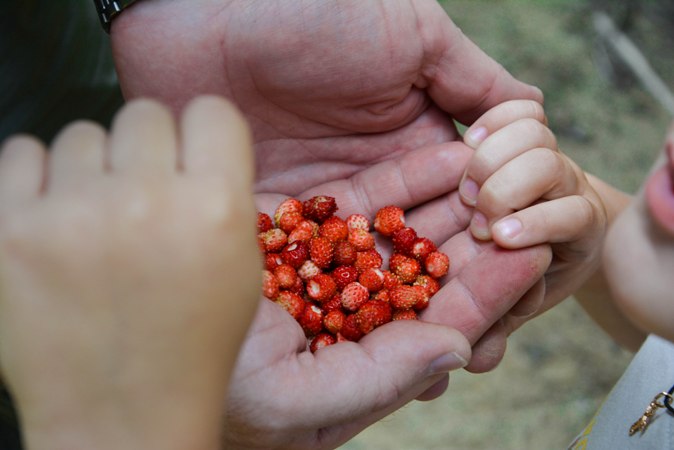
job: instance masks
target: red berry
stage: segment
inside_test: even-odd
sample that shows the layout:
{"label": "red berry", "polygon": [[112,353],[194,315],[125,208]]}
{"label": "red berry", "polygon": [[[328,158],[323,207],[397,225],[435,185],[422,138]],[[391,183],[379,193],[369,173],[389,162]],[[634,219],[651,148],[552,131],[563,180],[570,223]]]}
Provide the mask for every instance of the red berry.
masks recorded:
{"label": "red berry", "polygon": [[416,312],[412,309],[409,309],[405,310],[398,310],[394,311],[392,317],[392,321],[401,320],[417,320],[418,318]]}
{"label": "red berry", "polygon": [[364,286],[357,282],[353,282],[348,285],[342,290],[341,297],[342,306],[349,311],[357,311],[363,304],[369,300],[369,291]]}
{"label": "red berry", "polygon": [[309,250],[311,259],[319,268],[325,269],[329,267],[332,262],[334,247],[332,242],[326,238],[318,236],[311,239],[309,243]]}
{"label": "red berry", "polygon": [[421,265],[416,259],[400,254],[394,253],[389,260],[389,267],[390,271],[400,278],[403,284],[408,284],[414,282],[421,273]]}
{"label": "red berry", "polygon": [[290,212],[298,213],[302,214],[302,203],[298,199],[292,198],[287,198],[278,206],[274,214],[274,222],[277,227],[281,224],[280,220],[283,215]]}
{"label": "red berry", "polygon": [[258,238],[266,253],[270,253],[277,252],[281,251],[287,243],[287,237],[286,233],[276,227],[265,232],[258,234]]}
{"label": "red berry", "polygon": [[337,242],[346,240],[348,236],[348,228],[346,222],[340,218],[336,216],[332,216],[324,221],[319,227],[318,232],[319,235],[328,239],[333,242]]}
{"label": "red berry", "polygon": [[347,340],[357,342],[363,335],[358,325],[357,320],[355,314],[350,314],[345,317],[341,330],[338,335],[338,342],[341,337]]}
{"label": "red berry", "polygon": [[360,229],[353,229],[349,231],[348,238],[348,242],[352,244],[354,248],[358,251],[363,251],[367,250],[374,249],[375,245],[375,239],[373,235],[368,231]]}
{"label": "red berry", "polygon": [[375,249],[371,249],[365,251],[357,252],[356,259],[354,266],[358,271],[360,273],[370,268],[381,268],[383,263],[383,259],[381,255]]}
{"label": "red berry", "polygon": [[298,276],[294,285],[290,288],[288,290],[301,296],[303,296],[305,292],[305,288],[304,281]]}
{"label": "red berry", "polygon": [[437,250],[436,246],[430,239],[421,237],[423,238],[418,238],[414,241],[411,252],[413,257],[422,262],[425,261],[426,257],[431,253]]}
{"label": "red berry", "polygon": [[396,309],[412,309],[422,298],[422,294],[414,286],[402,285],[390,291],[389,297],[391,306]]}
{"label": "red berry", "polygon": [[387,289],[382,289],[372,294],[371,299],[373,300],[380,301],[388,303],[390,302],[390,291]]}
{"label": "red berry", "polygon": [[352,266],[339,266],[333,270],[331,274],[336,283],[338,290],[342,290],[350,283],[358,281],[358,271]]}
{"label": "red berry", "polygon": [[277,279],[281,288],[284,289],[290,289],[296,284],[298,276],[296,270],[291,266],[287,264],[281,264],[273,269],[273,274]]}
{"label": "red berry", "polygon": [[369,301],[364,304],[361,307],[355,314],[358,327],[363,334],[368,334],[374,329],[391,321],[392,317],[392,312],[391,307],[388,303],[377,301]]}
{"label": "red berry", "polygon": [[340,241],[335,244],[335,248],[333,254],[333,260],[336,265],[353,265],[356,260],[356,255],[357,251],[352,244],[347,241]]}
{"label": "red berry", "polygon": [[274,300],[278,296],[280,288],[279,282],[276,278],[271,271],[263,270],[262,291],[263,294],[266,298]]}
{"label": "red berry", "polygon": [[397,231],[405,227],[404,211],[400,207],[389,205],[391,206],[386,206],[377,211],[374,222],[374,229],[382,235],[385,236],[390,236]]}
{"label": "red berry", "polygon": [[338,309],[327,312],[323,320],[323,325],[326,330],[333,334],[337,334],[341,329],[344,323],[346,316],[344,312]]}
{"label": "red berry", "polygon": [[425,268],[427,273],[431,276],[435,278],[440,278],[448,273],[450,263],[447,255],[438,251],[436,251],[431,253],[426,257],[425,262]]}
{"label": "red berry", "polygon": [[279,295],[278,295],[274,301],[286,310],[290,315],[296,319],[298,319],[303,311],[305,307],[305,300],[299,295],[293,292],[287,291],[280,291]]}
{"label": "red berry", "polygon": [[313,261],[307,259],[298,270],[298,274],[301,279],[306,281],[323,272]]}
{"label": "red berry", "polygon": [[307,302],[298,320],[299,323],[307,336],[312,336],[318,334],[322,330],[323,312],[319,307],[310,302]]}
{"label": "red berry", "polygon": [[280,222],[278,228],[282,229],[285,233],[289,235],[304,219],[301,213],[295,212],[287,212],[280,217]]}
{"label": "red berry", "polygon": [[371,292],[376,292],[383,288],[384,280],[384,275],[380,269],[374,268],[370,268],[366,270],[359,276],[358,281],[364,286]]}
{"label": "red berry", "polygon": [[257,230],[258,234],[265,232],[273,228],[273,223],[270,216],[264,213],[258,212],[257,215]]}
{"label": "red berry", "polygon": [[336,293],[332,298],[322,303],[321,306],[326,314],[332,311],[337,310],[341,311],[342,307],[341,302],[341,293]]}
{"label": "red berry", "polygon": [[269,253],[265,254],[265,269],[272,271],[278,266],[284,263],[284,262],[279,253]]}
{"label": "red berry", "polygon": [[336,337],[331,334],[327,333],[320,333],[314,337],[311,341],[310,346],[310,351],[313,353],[322,348],[327,346],[332,345],[337,342]]}
{"label": "red berry", "polygon": [[307,242],[313,237],[317,236],[318,234],[319,227],[317,223],[310,220],[303,220],[294,228],[288,237],[288,242],[290,243],[298,241],[302,241]]}
{"label": "red berry", "polygon": [[400,278],[389,270],[385,270],[384,272],[383,270],[384,278],[384,288],[385,288],[390,290],[398,286],[402,285],[402,282]]}
{"label": "red berry", "polygon": [[331,276],[326,274],[321,273],[308,280],[306,286],[307,295],[312,299],[321,303],[330,299],[337,293],[337,287],[335,282]]}
{"label": "red berry", "polygon": [[324,196],[321,195],[313,197],[303,203],[303,215],[307,218],[319,223],[321,223],[330,217],[336,212],[338,208],[334,197]]}
{"label": "red berry", "polygon": [[289,244],[281,251],[280,256],[283,262],[288,265],[296,269],[302,266],[303,263],[309,259],[309,248],[308,244],[302,241],[296,241]]}
{"label": "red berry", "polygon": [[361,229],[366,231],[370,231],[371,225],[369,219],[363,215],[359,214],[351,214],[346,220],[347,226],[349,230],[357,229]]}
{"label": "red berry", "polygon": [[392,237],[393,249],[394,253],[399,253],[407,256],[411,256],[413,246],[414,242],[417,238],[417,234],[415,230],[409,227],[405,227],[393,233]]}
{"label": "red berry", "polygon": [[422,274],[418,277],[413,284],[416,286],[422,286],[429,297],[431,297],[438,292],[441,286],[439,282],[434,278],[429,275]]}
{"label": "red berry", "polygon": [[427,308],[430,302],[430,297],[431,297],[423,286],[416,285],[412,287],[418,291],[419,296],[419,300],[413,307],[414,310],[419,311],[423,310]]}

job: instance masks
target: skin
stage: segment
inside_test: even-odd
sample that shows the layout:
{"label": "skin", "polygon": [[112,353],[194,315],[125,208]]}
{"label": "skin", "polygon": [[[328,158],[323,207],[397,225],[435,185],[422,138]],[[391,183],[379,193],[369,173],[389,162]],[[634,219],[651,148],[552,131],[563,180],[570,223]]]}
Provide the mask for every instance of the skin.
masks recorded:
{"label": "skin", "polygon": [[27,449],[118,448],[219,449],[223,403],[236,355],[257,307],[261,269],[254,230],[256,217],[252,197],[252,154],[249,130],[239,112],[223,99],[201,98],[190,104],[177,125],[168,110],[148,100],[133,101],[118,112],[109,135],[98,125],[81,121],[62,129],[49,150],[33,137],[17,136],[6,140],[0,154],[0,363],[3,378],[16,402]]}

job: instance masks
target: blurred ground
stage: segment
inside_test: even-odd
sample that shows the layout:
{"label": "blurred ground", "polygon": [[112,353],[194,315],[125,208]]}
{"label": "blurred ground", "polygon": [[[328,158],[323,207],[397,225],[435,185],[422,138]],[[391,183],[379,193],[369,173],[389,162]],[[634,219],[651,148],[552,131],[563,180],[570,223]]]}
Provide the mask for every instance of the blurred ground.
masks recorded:
{"label": "blurred ground", "polygon": [[[674,86],[674,60],[671,56],[672,41],[663,30],[672,29],[659,5],[674,10],[664,2],[627,2],[571,0],[566,1],[488,0],[443,1],[453,19],[469,37],[516,76],[543,89],[550,123],[560,139],[560,147],[586,170],[629,192],[634,192],[660,148],[670,118],[626,71],[606,65],[606,56],[596,39],[588,13],[592,7],[604,7],[644,52],[654,67],[670,86]],[[345,450],[382,450],[411,449],[466,450],[563,449],[587,423],[632,356],[620,349],[587,317],[571,297],[556,308],[522,328],[511,337],[505,358],[497,369],[488,374],[474,375],[462,371],[452,374],[449,391],[437,400],[426,403],[415,402],[365,431],[341,448]]]}

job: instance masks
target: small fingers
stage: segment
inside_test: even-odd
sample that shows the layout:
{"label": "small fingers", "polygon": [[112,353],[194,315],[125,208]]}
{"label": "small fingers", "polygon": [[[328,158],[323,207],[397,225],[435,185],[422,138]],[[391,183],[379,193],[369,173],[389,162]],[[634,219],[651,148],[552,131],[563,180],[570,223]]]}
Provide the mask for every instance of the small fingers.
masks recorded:
{"label": "small fingers", "polygon": [[3,144],[0,153],[0,212],[38,197],[45,183],[45,167],[46,153],[45,146],[38,140],[29,136],[16,136],[7,139]]}
{"label": "small fingers", "polygon": [[474,122],[466,131],[464,135],[464,142],[474,149],[477,149],[487,136],[515,121],[527,118],[533,119],[543,124],[547,124],[547,120],[542,103],[531,100],[510,100],[502,103],[492,108]]}

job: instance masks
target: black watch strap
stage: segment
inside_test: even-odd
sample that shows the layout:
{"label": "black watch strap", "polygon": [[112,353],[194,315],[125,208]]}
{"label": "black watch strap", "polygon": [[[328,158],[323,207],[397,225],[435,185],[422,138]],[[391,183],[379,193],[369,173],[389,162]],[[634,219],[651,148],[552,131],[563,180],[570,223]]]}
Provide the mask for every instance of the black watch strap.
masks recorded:
{"label": "black watch strap", "polygon": [[94,0],[94,1],[101,24],[105,31],[109,33],[112,19],[133,3],[138,0]]}

